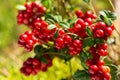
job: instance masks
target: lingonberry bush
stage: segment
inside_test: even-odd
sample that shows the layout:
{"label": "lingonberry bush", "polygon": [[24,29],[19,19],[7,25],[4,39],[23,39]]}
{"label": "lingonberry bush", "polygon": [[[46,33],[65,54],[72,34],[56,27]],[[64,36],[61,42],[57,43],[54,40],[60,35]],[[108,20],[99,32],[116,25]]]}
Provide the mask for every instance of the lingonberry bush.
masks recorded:
{"label": "lingonberry bush", "polygon": [[[25,74],[27,76],[32,75],[36,75],[39,71],[43,71],[43,72],[47,71],[48,68],[52,66],[52,61],[54,57],[60,57],[58,58],[63,59],[66,61],[70,61],[71,58],[75,57],[79,59],[80,59],[83,70],[77,70],[74,74],[72,78],[75,80],[115,80],[115,78],[117,74],[117,69],[115,65],[111,64],[106,64],[104,61],[105,55],[106,57],[108,53],[107,48],[108,47],[107,43],[107,39],[111,36],[114,29],[114,25],[113,22],[116,18],[115,14],[113,12],[104,10],[105,11],[100,11],[100,14],[98,15],[91,11],[88,11],[84,12],[79,9],[74,12],[75,18],[63,19],[61,15],[57,15],[53,14],[52,13],[51,11],[47,11],[47,8],[42,5],[42,3],[34,2],[27,2],[23,5],[18,7],[19,11],[18,9],[17,21],[19,25],[23,24],[29,27],[31,29],[20,35],[18,42],[18,44],[22,47],[24,47],[27,52],[34,50],[35,56],[33,57],[29,57],[23,64],[22,68],[20,69],[21,73]],[[89,3],[89,0],[83,0],[87,3]]]}

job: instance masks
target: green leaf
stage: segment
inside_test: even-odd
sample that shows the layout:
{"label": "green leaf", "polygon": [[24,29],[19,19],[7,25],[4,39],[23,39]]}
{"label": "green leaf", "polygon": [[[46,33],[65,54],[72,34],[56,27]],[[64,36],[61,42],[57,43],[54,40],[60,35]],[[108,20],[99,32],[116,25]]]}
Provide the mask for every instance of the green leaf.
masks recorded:
{"label": "green leaf", "polygon": [[83,42],[82,48],[83,47],[84,48],[88,46],[89,47],[96,45],[95,44],[94,39],[90,37],[86,38]]}
{"label": "green leaf", "polygon": [[116,20],[117,19],[116,14],[110,11],[102,10],[104,11],[100,11],[100,15],[98,20],[100,20],[106,23],[106,25],[110,26],[111,24],[112,26],[112,21]]}
{"label": "green leaf", "polygon": [[92,37],[93,35],[92,34],[92,30],[88,27],[86,27],[86,31],[88,35],[88,36]]}
{"label": "green leaf", "polygon": [[57,51],[57,54],[62,54],[58,56],[60,58],[66,60],[64,61],[68,61],[73,57],[69,55],[68,52],[68,48],[64,48],[62,49]]}
{"label": "green leaf", "polygon": [[50,19],[46,19],[46,22],[50,24],[54,24],[56,22],[54,20]]}
{"label": "green leaf", "polygon": [[84,52],[82,51],[79,56],[79,58],[81,62],[81,64],[84,69],[88,69],[87,65],[86,64],[86,60],[90,58],[91,58],[91,54],[87,52]]}
{"label": "green leaf", "polygon": [[40,61],[45,62],[43,63],[48,63],[48,59],[46,57],[42,56],[40,57]]}
{"label": "green leaf", "polygon": [[76,18],[72,18],[74,19],[69,19],[68,22],[70,24],[70,28],[73,28],[73,26],[77,20]]}
{"label": "green leaf", "polygon": [[43,51],[43,47],[39,45],[36,45],[34,49],[34,53],[37,54],[41,54]]}
{"label": "green leaf", "polygon": [[17,4],[16,9],[21,10],[26,10],[26,7],[23,5],[18,5]]}
{"label": "green leaf", "polygon": [[60,22],[59,25],[64,29],[68,29],[70,27],[69,23],[65,22]]}
{"label": "green leaf", "polygon": [[111,71],[110,71],[112,79],[111,77],[111,80],[116,80],[118,72],[118,70],[117,66],[116,66],[113,64],[107,64],[107,66],[109,66]]}
{"label": "green leaf", "polygon": [[49,30],[51,30],[57,27],[55,26],[57,25],[52,24],[51,23],[48,27]]}
{"label": "green leaf", "polygon": [[91,1],[89,0],[82,0],[85,2],[89,3]]}
{"label": "green leaf", "polygon": [[94,39],[96,44],[104,43],[104,39],[100,39],[96,38],[97,39]]}
{"label": "green leaf", "polygon": [[76,80],[90,80],[90,75],[87,70],[77,70],[73,76],[73,79]]}
{"label": "green leaf", "polygon": [[58,36],[58,29],[54,34],[54,38],[55,40]]}
{"label": "green leaf", "polygon": [[60,22],[62,22],[62,17],[60,15],[56,15],[58,16],[55,16],[55,20],[59,23]]}
{"label": "green leaf", "polygon": [[50,9],[52,4],[51,0],[41,0],[41,3],[48,9]]}
{"label": "green leaf", "polygon": [[49,13],[45,14],[45,16],[46,20],[50,19],[54,21],[55,24],[57,22],[55,18],[53,17],[55,16]]}

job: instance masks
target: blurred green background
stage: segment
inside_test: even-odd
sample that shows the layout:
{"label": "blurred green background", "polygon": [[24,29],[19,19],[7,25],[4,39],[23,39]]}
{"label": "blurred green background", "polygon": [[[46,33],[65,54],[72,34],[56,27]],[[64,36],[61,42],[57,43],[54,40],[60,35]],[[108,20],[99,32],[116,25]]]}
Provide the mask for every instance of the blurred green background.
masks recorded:
{"label": "blurred green background", "polygon": [[[20,34],[27,30],[27,27],[23,25],[18,27],[16,17],[17,16],[17,12],[16,5],[20,4],[24,4],[25,2],[25,0],[0,0],[0,80],[60,80],[65,78],[69,78],[70,77],[70,73],[69,64],[64,62],[64,61],[57,58],[56,57],[53,61],[53,67],[49,68],[47,72],[45,73],[41,72],[37,75],[36,76],[32,76],[26,77],[19,72],[20,67],[22,66],[22,62],[28,58],[26,57],[33,56],[34,56],[34,54],[33,52],[29,53],[26,53],[23,48],[22,48],[17,45],[17,41]],[[93,2],[95,8],[98,13],[99,10],[106,9],[111,9],[110,5],[108,3],[106,6],[106,4],[108,0],[95,0],[94,4]],[[78,68],[81,69],[83,68],[80,66],[80,62],[76,59],[74,58],[71,60],[72,64],[72,75]],[[84,9],[84,5],[85,7],[87,4],[82,2],[82,0],[71,0],[73,6],[74,4],[79,6],[78,7],[79,9],[79,7]],[[50,0],[53,1],[55,0]],[[57,3],[57,0],[56,1]]]}

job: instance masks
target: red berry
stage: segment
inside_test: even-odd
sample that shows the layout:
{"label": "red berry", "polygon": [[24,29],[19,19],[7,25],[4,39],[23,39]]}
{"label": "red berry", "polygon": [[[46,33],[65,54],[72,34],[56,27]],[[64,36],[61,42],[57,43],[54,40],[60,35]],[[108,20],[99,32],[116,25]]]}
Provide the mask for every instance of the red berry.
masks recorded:
{"label": "red berry", "polygon": [[72,40],[71,36],[67,35],[65,35],[64,38],[65,43],[68,44],[66,43],[71,43],[72,41]]}
{"label": "red berry", "polygon": [[63,38],[57,38],[56,41],[56,45],[63,45],[64,43],[64,42]]}
{"label": "red berry", "polygon": [[38,59],[34,58],[32,62],[33,65],[36,66],[40,65],[40,61]]}
{"label": "red berry", "polygon": [[91,65],[90,68],[92,70],[95,72],[96,72],[100,69],[96,66],[98,65]]}
{"label": "red berry", "polygon": [[91,59],[87,59],[86,61],[86,65],[89,66],[90,66],[94,63],[93,62]]}
{"label": "red berry", "polygon": [[103,66],[104,65],[104,61],[102,60],[98,60],[97,63],[98,66]]}
{"label": "red berry", "polygon": [[27,73],[31,73],[33,69],[31,66],[27,66],[25,69],[25,70]]}
{"label": "red berry", "polygon": [[27,59],[26,62],[27,64],[31,64],[33,61],[33,57],[32,59],[31,57]]}
{"label": "red berry", "polygon": [[94,34],[95,37],[100,38],[104,36],[104,31],[101,29],[99,29],[95,31]]}
{"label": "red berry", "polygon": [[92,19],[90,18],[86,18],[85,21],[86,22],[90,25],[92,24]]}
{"label": "red berry", "polygon": [[77,47],[78,45],[79,47],[82,46],[82,44],[80,40],[74,40],[73,43],[73,45]]}
{"label": "red berry", "polygon": [[90,47],[89,51],[91,54],[95,54],[97,49],[94,47]]}
{"label": "red berry", "polygon": [[93,17],[93,13],[91,11],[87,11],[85,14],[85,17],[91,17],[89,18]]}
{"label": "red berry", "polygon": [[107,50],[101,49],[99,49],[98,52],[99,55],[102,56],[106,56],[108,54]]}
{"label": "red berry", "polygon": [[99,44],[96,46],[100,49],[102,49],[106,50],[107,48],[107,43],[101,43],[103,44]]}
{"label": "red berry", "polygon": [[112,32],[113,31],[111,27],[106,27],[105,30],[106,37],[107,35],[108,37],[111,36]]}
{"label": "red berry", "polygon": [[58,36],[61,36],[65,34],[65,31],[63,30],[59,30]]}
{"label": "red berry", "polygon": [[111,78],[111,77],[110,73],[106,72],[105,74],[104,72],[104,76],[106,80],[110,80]]}
{"label": "red berry", "polygon": [[107,26],[106,25],[105,23],[100,21],[100,22],[97,23],[96,26],[98,29],[103,29]]}
{"label": "red berry", "polygon": [[83,18],[84,16],[83,12],[81,10],[77,10],[76,13],[77,17],[79,18]]}
{"label": "red berry", "polygon": [[84,23],[83,19],[79,18],[76,23],[77,24],[84,25]]}
{"label": "red berry", "polygon": [[110,25],[112,26],[107,26],[110,27],[113,31],[115,29],[114,25]]}

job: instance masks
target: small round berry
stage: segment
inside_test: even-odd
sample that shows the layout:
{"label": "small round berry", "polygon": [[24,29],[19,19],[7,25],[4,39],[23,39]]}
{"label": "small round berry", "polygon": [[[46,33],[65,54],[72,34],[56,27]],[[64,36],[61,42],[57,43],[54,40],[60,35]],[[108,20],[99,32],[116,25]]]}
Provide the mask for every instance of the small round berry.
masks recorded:
{"label": "small round berry", "polygon": [[103,66],[104,65],[104,61],[102,60],[98,60],[97,63],[98,66]]}
{"label": "small round berry", "polygon": [[106,72],[105,74],[104,72],[104,76],[106,80],[110,80],[111,78],[111,77],[110,73]]}
{"label": "small round berry", "polygon": [[92,59],[87,59],[86,61],[86,65],[89,66],[91,66],[93,63]]}
{"label": "small round berry", "polygon": [[107,35],[108,37],[111,36],[112,32],[113,31],[111,27],[106,27],[105,30],[106,37]]}
{"label": "small round berry", "polygon": [[90,18],[86,18],[85,21],[86,22],[90,25],[92,24],[92,19]]}
{"label": "small round berry", "polygon": [[34,58],[32,62],[33,65],[35,66],[40,65],[40,63],[39,59]]}
{"label": "small round berry", "polygon": [[63,45],[64,43],[64,42],[63,38],[57,38],[55,42],[56,42],[56,45]]}
{"label": "small round berry", "polygon": [[83,18],[84,16],[83,12],[80,10],[78,10],[75,12],[78,18]]}
{"label": "small round berry", "polygon": [[90,68],[92,70],[95,72],[96,72],[100,69],[96,66],[98,65],[91,65]]}
{"label": "small round berry", "polygon": [[94,34],[95,37],[100,38],[104,36],[104,31],[101,29],[99,29],[95,31]]}
{"label": "small round berry", "polygon": [[84,25],[84,20],[80,18],[79,18],[76,23],[77,24]]}
{"label": "small round berry", "polygon": [[97,49],[95,48],[97,47],[91,47],[90,46],[89,51],[91,54],[95,54]]}
{"label": "small round berry", "polygon": [[108,54],[107,50],[102,49],[98,49],[98,54],[101,56],[106,56]]}
{"label": "small round berry", "polygon": [[73,43],[73,45],[77,47],[78,45],[79,47],[82,46],[82,44],[80,40],[74,40]]}
{"label": "small round berry", "polygon": [[67,35],[65,35],[64,38],[65,43],[68,44],[66,43],[71,43],[72,41],[72,40],[71,36]]}
{"label": "small round berry", "polygon": [[99,44],[96,46],[100,49],[102,49],[106,50],[108,46],[107,43],[101,43],[103,44]]}

